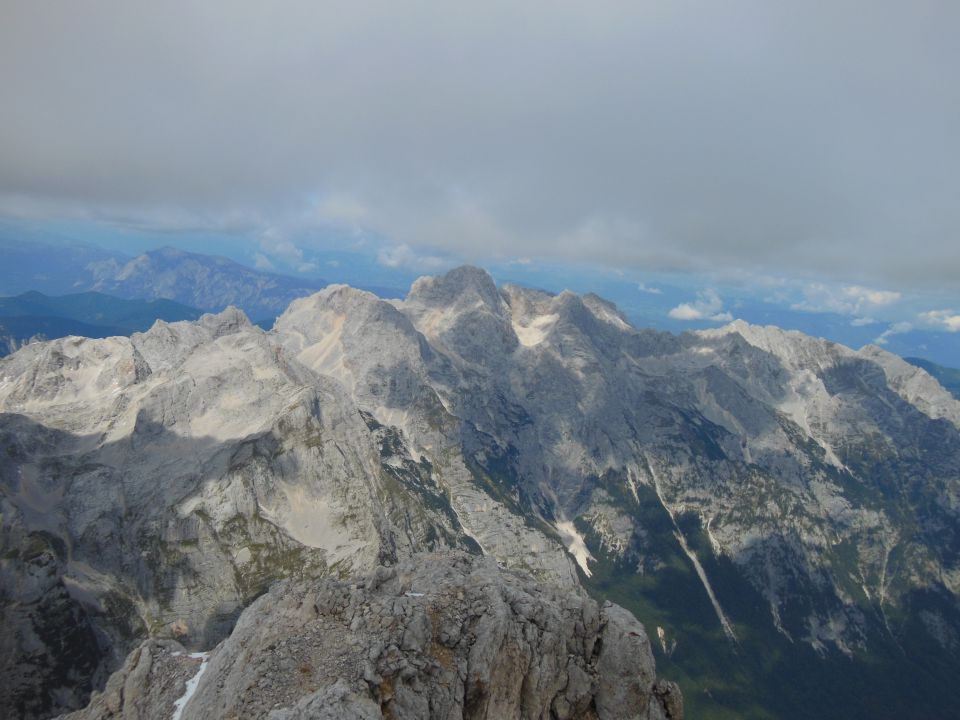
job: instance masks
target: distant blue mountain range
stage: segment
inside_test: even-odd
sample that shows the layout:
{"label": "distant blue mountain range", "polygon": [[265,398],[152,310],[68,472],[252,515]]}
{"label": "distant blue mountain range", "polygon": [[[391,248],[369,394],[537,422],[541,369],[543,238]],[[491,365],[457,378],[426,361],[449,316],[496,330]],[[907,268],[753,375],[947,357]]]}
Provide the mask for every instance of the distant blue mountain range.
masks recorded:
{"label": "distant blue mountain range", "polygon": [[134,300],[115,297],[97,292],[88,292],[59,296],[48,296],[35,290],[12,297],[0,297],[0,355],[10,353],[31,340],[49,339],[71,335],[96,338],[130,334],[146,330],[158,319],[169,321],[193,320],[202,315],[201,311],[170,300]]}
{"label": "distant blue mountain range", "polygon": [[121,298],[98,292],[88,292],[58,296],[51,296],[35,291],[31,291],[12,297],[0,297],[0,317],[7,318],[30,316],[46,316],[86,323],[92,326],[107,326],[132,331],[147,330],[157,318],[169,321],[190,320],[198,319],[202,311],[167,299],[147,300],[137,300]]}
{"label": "distant blue mountain range", "polygon": [[[148,250],[135,255],[90,243],[82,245],[67,236],[0,221],[0,295],[15,295],[32,290],[56,297],[68,292],[98,291],[121,299],[168,299],[194,309],[216,312],[231,304],[240,308],[257,324],[268,329],[293,299],[308,295],[326,286],[329,279],[370,291],[382,298],[401,298],[418,273],[394,263],[384,263],[374,251],[303,251],[312,274],[273,272],[244,265],[243,253],[231,253],[231,258],[170,247]],[[636,278],[601,268],[550,263],[525,263],[499,262],[487,267],[500,284],[510,282],[555,292],[567,289],[580,293],[596,293],[616,303],[635,326],[678,332],[719,326],[725,316],[741,318],[753,324],[772,325],[830,339],[856,349],[868,343],[884,343],[885,348],[904,357],[921,357],[945,367],[960,367],[960,333],[919,324],[890,333],[892,322],[831,312],[798,310],[797,297],[776,301],[765,292],[748,286],[722,288],[723,312],[695,321],[671,317],[671,310],[696,299],[708,280],[698,276],[650,276],[638,285]],[[156,242],[177,242],[176,236],[167,238],[157,235]],[[60,315],[39,312],[31,315],[52,318]],[[331,278],[313,276],[322,268]]]}
{"label": "distant blue mountain range", "polygon": [[[135,256],[83,244],[46,242],[0,234],[0,295],[16,295],[33,290],[56,297],[66,292],[96,291],[117,298],[173,301],[187,307],[216,313],[230,305],[240,308],[256,323],[268,328],[293,299],[311,294],[327,286],[328,280],[317,277],[297,277],[251,268],[225,257],[191,252],[171,247],[150,250]],[[405,293],[393,287],[353,282],[353,286],[372,292],[382,298],[402,297]]]}
{"label": "distant blue mountain range", "polygon": [[192,253],[169,247],[152,250],[134,257],[82,245],[58,245],[0,238],[0,294],[14,295],[32,290],[59,296],[65,291],[96,291],[119,298],[153,300],[163,299],[206,311],[219,311],[230,305],[238,306],[254,321],[269,322],[284,310],[291,300],[310,294],[326,286],[328,281],[318,278],[296,278],[249,268],[225,257]]}

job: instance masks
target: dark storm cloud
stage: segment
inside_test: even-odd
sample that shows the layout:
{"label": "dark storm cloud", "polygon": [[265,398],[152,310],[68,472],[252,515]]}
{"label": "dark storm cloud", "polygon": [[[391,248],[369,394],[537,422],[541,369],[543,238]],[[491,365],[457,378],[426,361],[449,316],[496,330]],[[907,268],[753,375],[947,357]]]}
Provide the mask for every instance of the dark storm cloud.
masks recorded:
{"label": "dark storm cloud", "polygon": [[960,274],[960,86],[954,78],[960,63],[960,4],[953,2],[555,2],[510,3],[126,2],[50,2],[5,2],[0,9],[0,212],[86,212],[174,225],[236,222],[282,228],[285,222],[336,222],[364,227],[413,246],[476,255],[549,256],[647,268],[714,268],[821,273],[896,285],[950,285]]}

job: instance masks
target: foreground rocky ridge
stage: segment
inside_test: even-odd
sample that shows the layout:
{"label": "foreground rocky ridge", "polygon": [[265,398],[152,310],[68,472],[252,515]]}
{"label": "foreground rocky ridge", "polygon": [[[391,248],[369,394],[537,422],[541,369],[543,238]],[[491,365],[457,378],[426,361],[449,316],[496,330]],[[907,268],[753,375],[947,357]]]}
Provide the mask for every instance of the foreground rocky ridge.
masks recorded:
{"label": "foreground rocky ridge", "polygon": [[[676,335],[633,329],[612,305],[597,297],[496,286],[483,270],[464,268],[417,281],[404,301],[385,301],[346,286],[334,286],[292,303],[268,333],[232,310],[191,323],[159,323],[146,333],[97,341],[70,338],[26,347],[0,363],[0,433],[7,460],[0,468],[2,579],[0,669],[6,679],[0,699],[32,717],[75,706],[145,636],[175,638],[190,649],[206,649],[226,635],[241,609],[279,578],[351,577],[426,550],[460,549],[490,556],[554,586],[576,589],[578,579],[636,611],[657,632],[662,662],[679,675],[712,666],[721,675],[746,652],[775,650],[805,666],[880,652],[898,676],[910,646],[952,669],[960,637],[960,405],[926,373],[875,347],[856,351],[805,335],[736,322],[714,331]],[[922,693],[950,694],[929,667],[910,671]],[[695,653],[711,647],[709,662]]]}
{"label": "foreground rocky ridge", "polygon": [[[683,702],[675,685],[656,679],[652,654],[644,629],[629,612],[609,603],[600,606],[584,593],[547,588],[527,574],[500,570],[493,560],[463,553],[423,554],[355,580],[287,581],[278,584],[244,611],[231,636],[202,659],[189,657],[177,644],[148,641],[139,647],[86,710],[67,716],[70,720],[103,720],[118,717],[148,720],[171,717],[179,703],[182,719],[223,717],[286,720],[329,718],[365,720],[384,717],[406,720],[480,718],[555,718],[559,720],[681,720]],[[195,686],[184,703],[188,673],[192,666]]]}

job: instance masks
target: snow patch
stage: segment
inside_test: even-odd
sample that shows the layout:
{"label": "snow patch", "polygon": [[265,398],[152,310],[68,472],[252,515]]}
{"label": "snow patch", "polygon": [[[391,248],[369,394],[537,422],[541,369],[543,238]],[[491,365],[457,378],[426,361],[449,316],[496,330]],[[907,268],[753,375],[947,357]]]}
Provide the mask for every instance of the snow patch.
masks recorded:
{"label": "snow patch", "polygon": [[582,537],[571,520],[556,523],[555,527],[568,551],[572,554],[581,569],[587,577],[592,577],[592,572],[588,566],[588,561],[596,559],[590,553]]}
{"label": "snow patch", "polygon": [[187,704],[195,693],[199,685],[200,680],[206,669],[208,664],[210,652],[199,652],[197,653],[192,653],[188,656],[193,659],[202,659],[200,667],[198,671],[186,684],[186,688],[184,694],[175,702],[172,720],[181,720],[182,714]]}
{"label": "snow patch", "polygon": [[736,635],[716,596],[705,570],[694,552],[689,546],[677,523],[673,513],[664,500],[659,485],[659,481],[651,463],[647,459],[647,464],[652,475],[654,488],[661,505],[668,514],[674,526],[674,535],[681,548],[691,562],[705,590],[717,616],[721,626],[728,639],[735,644],[738,642]]}
{"label": "snow patch", "polygon": [[545,339],[550,328],[559,318],[559,314],[550,314],[534,317],[527,325],[521,324],[514,319],[512,325],[515,333],[521,344],[527,347],[532,347],[541,343]]}
{"label": "snow patch", "polygon": [[[711,516],[707,516],[704,524],[705,530],[714,553],[718,558],[723,552],[722,546],[714,535],[712,531],[711,525],[714,518]],[[701,516],[701,523],[705,519]]]}
{"label": "snow patch", "polygon": [[663,652],[667,657],[671,657],[675,650],[677,645],[677,640],[674,638],[668,639],[666,631],[663,627],[657,626],[657,635]]}
{"label": "snow patch", "polygon": [[606,307],[600,306],[590,308],[595,317],[612,325],[620,329],[627,330],[631,329],[629,324]]}
{"label": "snow patch", "polygon": [[639,500],[637,488],[637,477],[634,472],[633,468],[628,466],[626,469],[627,481],[627,485],[631,492],[635,501],[639,506]]}

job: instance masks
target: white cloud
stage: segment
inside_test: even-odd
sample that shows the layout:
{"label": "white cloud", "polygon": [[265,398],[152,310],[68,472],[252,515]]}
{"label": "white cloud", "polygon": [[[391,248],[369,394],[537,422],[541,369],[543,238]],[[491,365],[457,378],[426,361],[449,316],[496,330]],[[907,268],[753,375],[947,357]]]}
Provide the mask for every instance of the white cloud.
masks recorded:
{"label": "white cloud", "polygon": [[649,286],[642,282],[638,283],[638,289],[640,292],[657,295],[662,294],[662,290],[659,288],[653,286]]}
{"label": "white cloud", "polygon": [[255,266],[259,269],[266,270],[275,270],[278,264],[294,269],[298,273],[312,273],[318,270],[319,266],[317,262],[304,258],[304,251],[288,238],[285,231],[275,226],[270,226],[260,232],[258,238],[261,251],[254,255]]}
{"label": "white cloud", "polygon": [[256,252],[254,256],[254,262],[255,268],[259,270],[270,271],[274,270],[275,267],[271,261],[261,252]]}
{"label": "white cloud", "polygon": [[728,322],[734,319],[731,313],[723,310],[723,303],[718,293],[713,289],[707,289],[697,293],[697,300],[691,303],[682,303],[668,312],[668,316],[673,319],[686,321],[703,320],[709,320],[719,322]]}
{"label": "white cloud", "polygon": [[731,270],[835,277],[851,267],[863,278],[893,278],[904,287],[955,287],[960,265],[955,240],[960,223],[958,166],[954,116],[960,95],[953,71],[960,61],[956,32],[960,3],[886,3],[863,33],[864,3],[677,2],[383,3],[291,1],[278,13],[271,4],[249,0],[139,3],[100,0],[67,4],[55,14],[45,2],[0,2],[0,80],[6,112],[0,115],[0,210],[57,218],[74,206],[101,218],[150,220],[168,212],[198,226],[242,210],[278,223],[307,206],[321,222],[339,222],[437,253],[572,260],[639,270]]}
{"label": "white cloud", "polygon": [[282,231],[275,227],[269,227],[260,233],[259,238],[260,248],[268,258],[278,259],[291,266],[298,267],[303,263],[303,251],[287,238]]}
{"label": "white cloud", "polygon": [[810,312],[829,312],[846,315],[862,316],[865,311],[890,305],[901,299],[901,293],[895,291],[879,290],[857,285],[833,286],[822,283],[810,283],[803,288],[804,299],[792,305],[792,309]]}
{"label": "white cloud", "polygon": [[960,332],[960,313],[957,313],[952,310],[935,310],[921,313],[918,318],[926,324],[946,330],[950,332]]}
{"label": "white cloud", "polygon": [[860,327],[872,325],[877,323],[877,321],[870,317],[857,317],[852,320],[850,324],[855,327]]}
{"label": "white cloud", "polygon": [[898,322],[891,325],[876,338],[875,337],[874,343],[878,345],[885,345],[891,336],[911,331],[913,329],[913,325],[908,322]]}
{"label": "white cloud", "polygon": [[369,216],[369,211],[365,204],[355,197],[345,193],[331,193],[320,198],[313,207],[313,211],[317,220],[324,223],[330,223],[354,226],[362,224]]}
{"label": "white cloud", "polygon": [[671,318],[679,320],[696,320],[701,319],[705,316],[702,311],[697,309],[690,304],[684,303],[670,310],[668,314]]}
{"label": "white cloud", "polygon": [[392,268],[404,268],[419,271],[434,271],[446,268],[449,264],[448,260],[435,256],[418,254],[406,243],[388,248],[383,248],[378,252],[377,261],[380,265]]}
{"label": "white cloud", "polygon": [[881,306],[890,304],[897,301],[901,298],[901,293],[894,291],[874,290],[858,286],[849,286],[844,288],[844,293],[846,296],[868,304]]}

